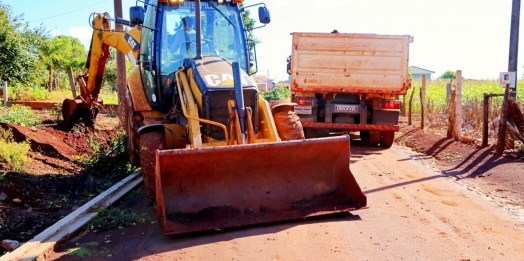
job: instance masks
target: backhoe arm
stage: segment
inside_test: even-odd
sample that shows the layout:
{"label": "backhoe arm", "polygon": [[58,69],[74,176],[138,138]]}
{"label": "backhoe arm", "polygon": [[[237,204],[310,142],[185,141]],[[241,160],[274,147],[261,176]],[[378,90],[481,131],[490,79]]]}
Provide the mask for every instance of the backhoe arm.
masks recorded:
{"label": "backhoe arm", "polygon": [[107,13],[103,14],[96,14],[92,23],[93,33],[85,70],[84,74],[77,77],[80,88],[80,96],[73,99],[65,99],[62,105],[62,112],[65,126],[69,126],[71,122],[82,119],[85,123],[92,124],[98,112],[98,106],[102,104],[102,100],[98,97],[102,86],[103,78],[107,59],[110,55],[109,48],[110,46],[127,56],[135,68],[138,66],[136,61],[140,47],[142,25],[137,25],[128,31],[112,31],[110,21],[129,24],[129,22],[119,19],[111,19]]}
{"label": "backhoe arm", "polygon": [[109,46],[126,55],[135,68],[137,66],[136,62],[138,53],[140,47],[141,31],[141,26],[135,26],[129,31],[121,32],[111,31],[110,24],[110,19],[107,13],[105,14],[97,14],[93,21],[93,33],[86,68],[87,73],[81,77],[86,81],[85,90],[81,90],[81,96],[90,108],[92,101],[96,101],[101,88],[107,58],[109,57]]}

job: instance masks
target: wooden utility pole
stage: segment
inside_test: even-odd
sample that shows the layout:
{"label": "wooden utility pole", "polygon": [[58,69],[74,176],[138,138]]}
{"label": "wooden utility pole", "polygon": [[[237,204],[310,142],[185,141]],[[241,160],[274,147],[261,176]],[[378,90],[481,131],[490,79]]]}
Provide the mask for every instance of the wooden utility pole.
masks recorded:
{"label": "wooden utility pole", "polygon": [[[515,72],[515,77],[518,78],[516,73],[517,71],[518,48],[519,38],[519,34],[520,12],[520,0],[513,0],[512,3],[511,26],[510,36],[509,57],[508,68],[508,72]],[[515,87],[510,94],[514,99],[516,99],[517,81],[515,80]]]}
{"label": "wooden utility pole", "polygon": [[424,107],[425,109],[425,100],[426,82],[426,75],[422,75],[422,83],[420,91],[420,95],[421,111],[421,130],[424,130],[425,112]]}
{"label": "wooden utility pole", "polygon": [[457,70],[456,73],[456,81],[457,81],[455,93],[455,115],[454,136],[455,140],[459,140],[461,138],[462,134],[462,108],[461,104],[462,100],[462,81],[461,70]]}
{"label": "wooden utility pole", "polygon": [[[116,54],[117,78],[117,82],[118,102],[119,104],[118,109],[118,113],[122,126],[123,126],[127,137],[127,115],[125,103],[126,91],[127,87],[126,82],[126,72],[125,57],[122,53],[117,51]],[[115,18],[123,18],[122,4],[122,0],[114,0]],[[115,23],[115,31],[123,31],[123,25]]]}

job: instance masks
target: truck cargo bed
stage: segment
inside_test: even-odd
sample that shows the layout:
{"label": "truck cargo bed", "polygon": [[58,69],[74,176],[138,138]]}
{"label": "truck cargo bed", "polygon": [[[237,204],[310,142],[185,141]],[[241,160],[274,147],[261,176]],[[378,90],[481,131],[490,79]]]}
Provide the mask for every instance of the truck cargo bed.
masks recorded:
{"label": "truck cargo bed", "polygon": [[406,35],[347,34],[319,33],[293,33],[293,38],[291,66],[292,78],[291,91],[307,91],[327,93],[372,93],[405,94],[409,86],[408,72],[409,50],[409,43],[413,42],[413,37]]}

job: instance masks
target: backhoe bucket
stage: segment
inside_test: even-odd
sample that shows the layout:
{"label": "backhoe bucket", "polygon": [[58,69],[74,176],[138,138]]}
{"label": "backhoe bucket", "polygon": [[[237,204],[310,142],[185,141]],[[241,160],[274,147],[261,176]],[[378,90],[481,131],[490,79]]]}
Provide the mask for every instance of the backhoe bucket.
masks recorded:
{"label": "backhoe bucket", "polygon": [[102,105],[103,101],[99,98],[95,102],[94,106],[89,106],[85,101],[78,97],[74,99],[70,98],[65,99],[62,104],[62,108],[63,124],[67,127],[75,123],[79,120],[81,120],[85,123],[89,125],[94,125],[94,120],[98,114],[98,110],[97,106]]}
{"label": "backhoe bucket", "polygon": [[366,198],[349,169],[350,152],[349,145],[349,135],[327,138],[280,142],[190,149],[157,150],[156,169],[156,196],[159,221],[165,235],[241,226],[302,218],[358,209],[366,206]]}

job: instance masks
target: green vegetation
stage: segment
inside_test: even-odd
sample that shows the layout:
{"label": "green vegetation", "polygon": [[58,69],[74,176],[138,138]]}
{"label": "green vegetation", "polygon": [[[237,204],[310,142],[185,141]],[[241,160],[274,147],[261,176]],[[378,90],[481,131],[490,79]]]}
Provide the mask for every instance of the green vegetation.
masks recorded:
{"label": "green vegetation", "polygon": [[[34,28],[29,27],[29,23],[25,22],[23,15],[13,15],[11,6],[4,4],[0,1],[0,52],[1,56],[0,71],[0,82],[7,81],[9,88],[9,100],[13,101],[22,100],[43,100],[62,101],[66,97],[71,97],[69,80],[67,68],[71,67],[75,75],[83,72],[87,59],[87,53],[79,39],[68,36],[61,36],[51,37],[45,27],[41,26]],[[116,85],[116,73],[115,48],[110,48],[111,54],[107,62],[101,95],[106,104],[117,104],[116,94],[114,90]],[[50,72],[52,72],[54,87],[50,92],[47,87]],[[54,92],[66,92],[65,97],[55,100]],[[133,67],[127,60],[127,72],[130,73]]]}
{"label": "green vegetation", "polygon": [[28,24],[23,21],[23,15],[13,15],[12,9],[9,5],[5,5],[0,2],[0,52],[1,56],[0,71],[0,81],[8,81],[8,83],[20,82],[25,84],[36,81],[42,80],[45,75],[45,66],[42,62],[39,50],[48,40],[46,29],[42,26],[34,28],[30,28]]}
{"label": "green vegetation", "polygon": [[[463,104],[473,101],[479,103],[483,102],[484,93],[496,93],[500,94],[504,93],[504,89],[499,86],[498,81],[492,80],[464,80],[462,86],[462,96]],[[434,111],[443,111],[447,109],[446,92],[446,85],[451,81],[447,80],[434,80],[430,81],[427,81],[426,90],[426,101],[430,103]],[[406,112],[409,107],[409,99],[411,92],[415,91],[413,98],[413,113],[420,113],[420,94],[421,80],[416,80],[412,82],[412,87],[408,92],[406,96]],[[517,95],[521,97],[524,93],[524,81],[518,81]],[[492,99],[492,104],[499,106],[502,101],[502,97],[496,97]],[[452,83],[456,85],[456,80]]]}
{"label": "green vegetation", "polygon": [[456,79],[456,72],[449,70],[445,72],[438,78],[441,79]]}
{"label": "green vegetation", "polygon": [[99,214],[96,218],[87,225],[87,229],[95,232],[99,229],[109,229],[120,228],[129,226],[133,226],[137,224],[146,222],[149,218],[148,213],[134,213],[130,211],[117,208],[111,208],[109,209],[100,209]]}
{"label": "green vegetation", "polygon": [[[91,187],[91,189],[86,193],[95,195],[105,190],[114,184],[138,169],[130,163],[125,134],[126,133],[120,132],[116,138],[100,143],[93,140],[88,140],[89,145],[94,151],[94,155],[91,157],[82,157],[78,159],[81,165],[85,168],[85,172],[92,176],[102,179],[101,183]],[[112,153],[106,156],[106,151],[109,151],[114,149]]]}
{"label": "green vegetation", "polygon": [[28,127],[34,126],[40,122],[39,118],[33,114],[32,109],[29,107],[21,105],[14,105],[9,108],[0,110],[1,114],[0,115],[0,122],[17,124]]}
{"label": "green vegetation", "polygon": [[280,87],[275,87],[275,88],[269,91],[263,92],[261,94],[264,99],[269,100],[280,100],[289,99],[291,96],[290,90],[284,87],[278,86]]}
{"label": "green vegetation", "polygon": [[18,143],[14,141],[13,136],[11,130],[5,130],[2,128],[0,128],[0,163],[5,163],[13,171],[18,172],[22,172],[25,166],[31,159],[26,155],[30,148],[29,142],[27,141]]}

